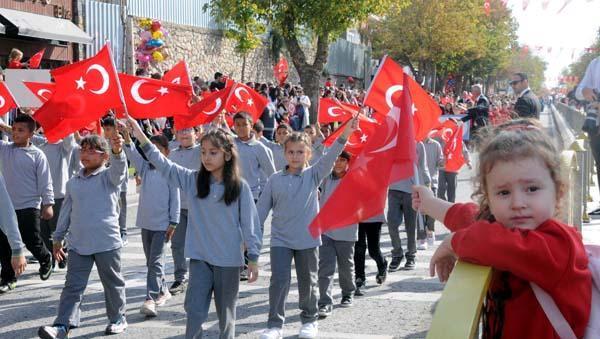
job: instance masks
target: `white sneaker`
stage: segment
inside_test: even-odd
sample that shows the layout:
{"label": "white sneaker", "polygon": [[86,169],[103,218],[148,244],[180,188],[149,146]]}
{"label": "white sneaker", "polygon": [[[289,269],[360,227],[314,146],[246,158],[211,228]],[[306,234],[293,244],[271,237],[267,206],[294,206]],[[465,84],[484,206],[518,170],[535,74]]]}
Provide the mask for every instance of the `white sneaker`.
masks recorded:
{"label": "white sneaker", "polygon": [[427,244],[430,246],[434,246],[436,245],[435,234],[434,232],[430,232],[427,236]]}
{"label": "white sneaker", "polygon": [[315,322],[307,323],[303,324],[298,336],[299,339],[309,339],[316,338],[318,334],[318,324],[316,320]]}
{"label": "white sneaker", "polygon": [[418,243],[417,250],[427,250],[428,248],[428,244],[425,239],[420,239],[422,240],[418,240]]}
{"label": "white sneaker", "polygon": [[155,303],[156,303],[156,306],[162,306],[172,297],[171,293],[167,290],[166,289],[164,293],[160,293],[158,298]]}
{"label": "white sneaker", "polygon": [[140,313],[146,316],[152,317],[156,317],[157,316],[156,303],[152,300],[146,300],[140,309]]}
{"label": "white sneaker", "polygon": [[259,339],[279,339],[283,338],[283,332],[281,328],[271,328],[264,330],[260,335]]}

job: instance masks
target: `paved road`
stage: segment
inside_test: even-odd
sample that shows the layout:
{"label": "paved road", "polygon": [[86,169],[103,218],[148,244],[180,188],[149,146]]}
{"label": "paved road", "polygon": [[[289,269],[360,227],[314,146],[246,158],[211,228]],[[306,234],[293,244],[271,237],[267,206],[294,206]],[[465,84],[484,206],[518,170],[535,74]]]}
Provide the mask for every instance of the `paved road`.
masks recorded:
{"label": "paved road", "polygon": [[[320,338],[359,338],[363,339],[404,338],[424,338],[431,321],[431,314],[443,288],[436,278],[430,278],[427,274],[428,262],[435,249],[418,252],[416,271],[391,273],[383,286],[377,286],[375,282],[376,266],[372,260],[367,259],[367,294],[363,297],[357,297],[352,308],[335,308],[332,316],[319,322]],[[127,282],[127,316],[130,327],[121,337],[134,338],[178,338],[183,336],[185,329],[184,295],[179,295],[170,300],[166,306],[159,309],[159,317],[147,321],[138,311],[145,297],[145,265],[139,229],[134,227],[137,204],[137,196],[130,196],[128,210],[128,223],[130,227],[129,245],[123,251],[123,272]],[[18,288],[11,293],[0,297],[0,338],[35,338],[37,329],[41,325],[51,324],[56,314],[58,300],[64,281],[66,270],[57,270],[48,281],[42,282],[37,275],[38,265],[30,264],[19,282]],[[268,283],[270,275],[269,256],[269,226],[267,224],[264,247],[260,260],[260,280],[252,284],[241,283],[236,334],[241,338],[257,338],[259,333],[266,325],[268,309]],[[89,338],[102,336],[107,322],[101,283],[94,269],[84,297],[82,319],[82,326],[72,332],[72,336]],[[295,338],[300,327],[297,288],[294,282],[289,295],[287,307],[287,322],[283,331],[286,338]],[[459,177],[458,201],[468,201],[471,190],[470,172],[464,171]],[[215,338],[219,332],[214,305],[210,311],[209,320],[205,325],[207,338]],[[385,224],[382,239],[382,250],[389,258],[391,247],[390,239]],[[172,280],[173,267],[169,248],[167,270],[169,284]],[[438,224],[438,240],[443,238],[448,231]],[[339,303],[340,291],[337,287],[333,294]]]}

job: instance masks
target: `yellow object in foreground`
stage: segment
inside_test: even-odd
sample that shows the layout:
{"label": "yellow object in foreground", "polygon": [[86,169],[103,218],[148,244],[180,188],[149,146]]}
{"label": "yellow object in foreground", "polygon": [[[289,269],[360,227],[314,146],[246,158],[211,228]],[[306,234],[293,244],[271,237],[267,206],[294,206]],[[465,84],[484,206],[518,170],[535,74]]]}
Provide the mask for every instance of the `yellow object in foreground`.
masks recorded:
{"label": "yellow object in foreground", "polygon": [[442,296],[436,308],[430,329],[427,335],[426,339],[461,339],[474,338],[477,328],[481,313],[483,300],[488,290],[492,275],[492,267],[481,266],[459,261],[451,274],[442,294]]}

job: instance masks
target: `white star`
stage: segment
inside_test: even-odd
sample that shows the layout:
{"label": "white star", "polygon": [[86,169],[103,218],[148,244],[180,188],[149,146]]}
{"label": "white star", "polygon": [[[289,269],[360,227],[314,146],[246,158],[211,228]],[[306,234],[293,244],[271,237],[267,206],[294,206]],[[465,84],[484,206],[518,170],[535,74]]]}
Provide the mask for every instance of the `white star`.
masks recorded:
{"label": "white star", "polygon": [[87,82],[83,80],[83,77],[80,77],[79,79],[75,81],[77,84],[77,89],[85,89],[85,87],[84,87],[86,83]]}
{"label": "white star", "polygon": [[368,138],[366,134],[364,134],[360,137],[361,143],[366,143],[367,139]]}
{"label": "white star", "polygon": [[416,106],[415,106],[413,102],[412,107],[412,114],[414,115],[417,110]]}
{"label": "white star", "polygon": [[252,99],[248,99],[247,102],[248,105],[251,106],[253,105],[253,100]]}
{"label": "white star", "polygon": [[167,95],[165,94],[169,93],[168,89],[165,87],[160,87],[160,89],[158,91],[162,96]]}
{"label": "white star", "polygon": [[361,155],[357,157],[355,162],[353,166],[353,169],[358,170],[362,172],[366,172],[369,162],[374,158],[365,154],[361,154]]}

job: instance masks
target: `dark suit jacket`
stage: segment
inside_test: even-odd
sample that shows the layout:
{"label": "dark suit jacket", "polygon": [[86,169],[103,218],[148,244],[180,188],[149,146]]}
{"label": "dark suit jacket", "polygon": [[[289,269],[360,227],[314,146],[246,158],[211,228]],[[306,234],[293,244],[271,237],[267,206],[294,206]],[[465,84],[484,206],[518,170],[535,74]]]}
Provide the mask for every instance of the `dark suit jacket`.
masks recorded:
{"label": "dark suit jacket", "polygon": [[531,90],[527,90],[522,96],[518,98],[515,104],[514,110],[520,117],[525,118],[539,118],[541,110],[541,103],[537,97]]}
{"label": "dark suit jacket", "polygon": [[477,129],[485,126],[488,124],[489,114],[489,101],[483,94],[478,98],[476,106],[472,107],[467,110],[466,116],[461,119],[464,122],[471,120],[473,121],[473,130],[477,130]]}

